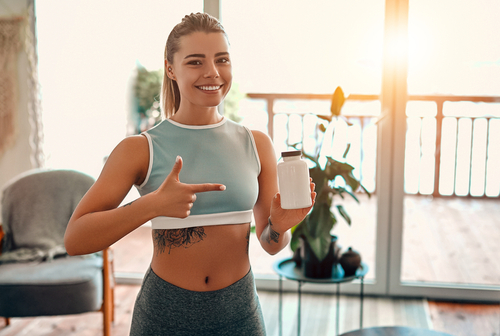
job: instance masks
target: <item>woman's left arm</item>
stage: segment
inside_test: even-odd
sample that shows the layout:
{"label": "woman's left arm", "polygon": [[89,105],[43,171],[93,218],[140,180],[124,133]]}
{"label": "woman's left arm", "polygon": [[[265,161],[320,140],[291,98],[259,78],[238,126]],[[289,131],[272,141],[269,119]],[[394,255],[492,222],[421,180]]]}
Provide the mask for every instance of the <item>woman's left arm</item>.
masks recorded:
{"label": "woman's left arm", "polygon": [[[313,206],[301,209],[286,210],[281,208],[280,195],[278,191],[277,162],[274,148],[271,139],[264,133],[257,131],[252,131],[255,141],[261,165],[261,171],[258,179],[259,185],[259,193],[257,201],[254,207],[254,214],[256,229],[256,233],[261,245],[268,253],[273,255],[279,252],[287,245],[290,240],[290,229],[302,221]],[[314,205],[316,194],[314,191],[314,184],[311,182],[311,196]]]}

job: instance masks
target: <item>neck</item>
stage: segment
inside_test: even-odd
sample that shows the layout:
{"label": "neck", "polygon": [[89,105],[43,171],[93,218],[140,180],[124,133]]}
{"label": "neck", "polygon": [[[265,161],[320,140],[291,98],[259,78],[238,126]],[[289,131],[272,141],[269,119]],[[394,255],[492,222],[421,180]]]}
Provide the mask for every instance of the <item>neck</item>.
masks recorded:
{"label": "neck", "polygon": [[197,109],[183,109],[182,106],[179,109],[170,119],[179,123],[189,125],[208,125],[215,124],[221,121],[223,117],[219,113],[217,107],[212,107]]}

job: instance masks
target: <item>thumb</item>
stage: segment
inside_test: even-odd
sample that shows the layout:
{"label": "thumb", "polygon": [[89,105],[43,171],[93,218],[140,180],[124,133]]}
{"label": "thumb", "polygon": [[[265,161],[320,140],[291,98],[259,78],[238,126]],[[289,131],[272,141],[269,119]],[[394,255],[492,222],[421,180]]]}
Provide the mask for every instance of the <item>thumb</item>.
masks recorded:
{"label": "thumb", "polygon": [[179,156],[177,156],[173,167],[168,177],[173,178],[177,181],[179,182],[179,175],[182,168],[183,162],[181,157]]}
{"label": "thumb", "polygon": [[281,197],[279,191],[278,194],[277,192],[273,198],[272,203],[272,207],[279,208],[281,207]]}

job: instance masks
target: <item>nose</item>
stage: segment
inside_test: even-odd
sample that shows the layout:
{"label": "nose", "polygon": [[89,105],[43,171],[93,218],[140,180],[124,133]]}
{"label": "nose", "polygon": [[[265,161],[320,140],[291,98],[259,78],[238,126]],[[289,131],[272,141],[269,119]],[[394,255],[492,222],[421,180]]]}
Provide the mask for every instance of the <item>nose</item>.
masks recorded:
{"label": "nose", "polygon": [[207,78],[217,78],[219,77],[219,73],[217,68],[215,64],[208,64],[207,67],[204,77]]}

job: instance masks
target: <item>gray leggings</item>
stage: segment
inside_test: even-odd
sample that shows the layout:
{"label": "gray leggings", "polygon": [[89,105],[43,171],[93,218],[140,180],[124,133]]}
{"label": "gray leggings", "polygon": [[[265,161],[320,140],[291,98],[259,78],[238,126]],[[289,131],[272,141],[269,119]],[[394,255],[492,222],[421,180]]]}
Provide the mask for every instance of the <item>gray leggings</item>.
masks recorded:
{"label": "gray leggings", "polygon": [[216,291],[200,292],[190,291],[171,284],[160,278],[150,268],[146,273],[140,292],[137,297],[134,308],[130,335],[134,336],[193,335],[213,335],[222,336],[237,335],[262,336],[266,334],[261,308],[255,287],[254,278],[251,270],[244,277],[228,287]]}

